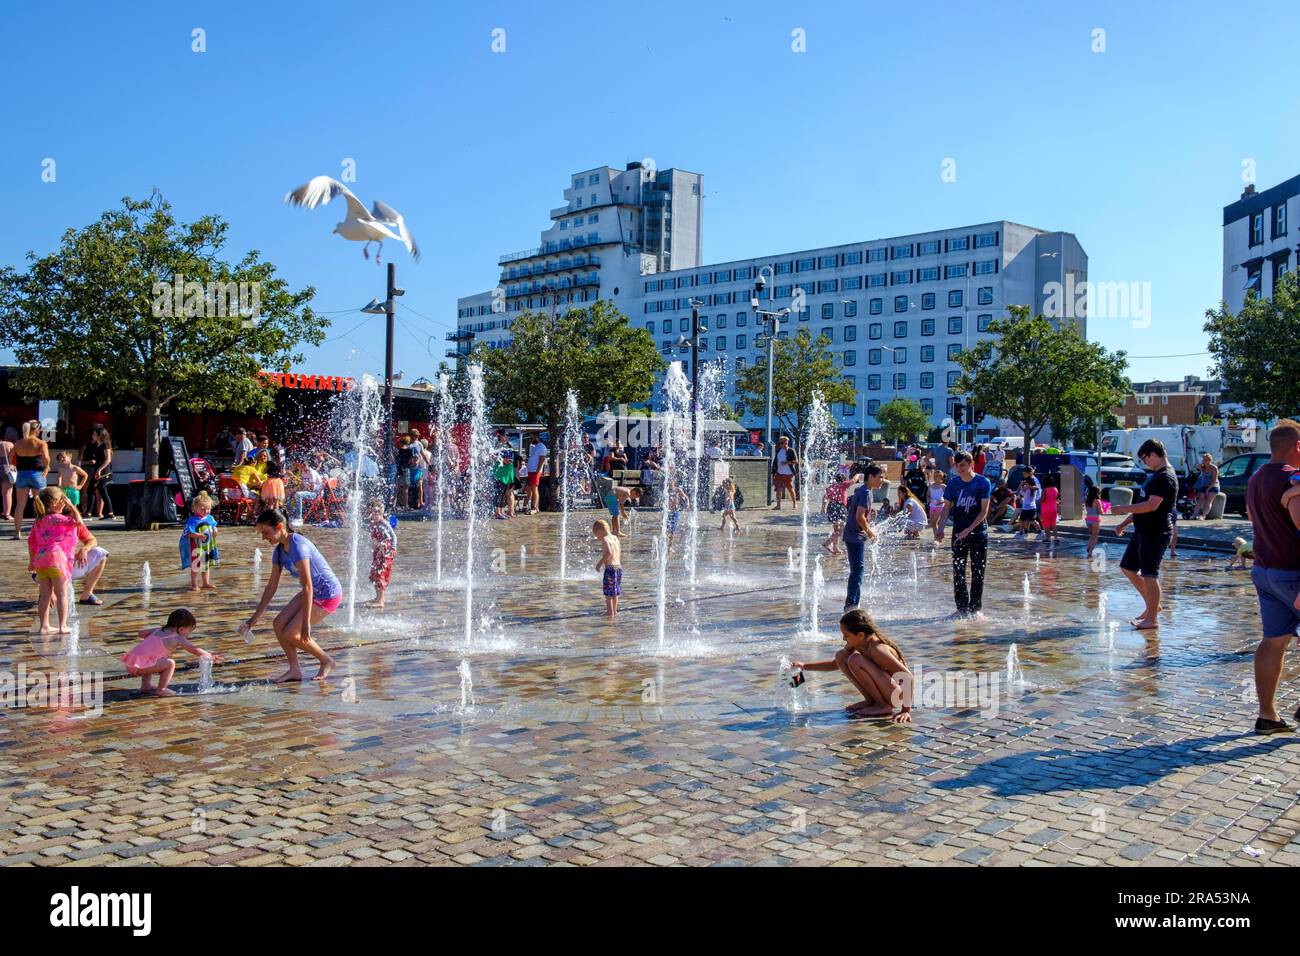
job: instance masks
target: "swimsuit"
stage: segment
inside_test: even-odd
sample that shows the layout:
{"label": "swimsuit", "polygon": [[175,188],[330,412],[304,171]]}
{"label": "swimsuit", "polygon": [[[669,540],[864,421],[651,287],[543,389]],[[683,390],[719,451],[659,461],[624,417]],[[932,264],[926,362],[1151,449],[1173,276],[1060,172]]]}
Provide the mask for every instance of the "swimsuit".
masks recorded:
{"label": "swimsuit", "polygon": [[606,567],[604,570],[602,588],[604,596],[609,597],[615,597],[621,594],[621,585],[622,567]]}
{"label": "swimsuit", "polygon": [[162,630],[154,630],[121,658],[129,673],[135,674],[153,667],[160,661],[169,657],[169,651],[161,636]]}

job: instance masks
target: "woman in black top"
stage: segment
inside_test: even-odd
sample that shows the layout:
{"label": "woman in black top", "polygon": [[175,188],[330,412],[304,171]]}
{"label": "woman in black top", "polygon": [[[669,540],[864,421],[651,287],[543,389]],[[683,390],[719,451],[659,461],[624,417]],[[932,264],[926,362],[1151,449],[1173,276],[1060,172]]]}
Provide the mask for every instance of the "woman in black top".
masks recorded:
{"label": "woman in black top", "polygon": [[1132,522],[1135,531],[1120,563],[1121,568],[1145,602],[1144,613],[1130,622],[1136,629],[1152,629],[1158,627],[1157,613],[1160,609],[1161,589],[1158,577],[1163,554],[1169,544],[1172,527],[1171,513],[1176,502],[1178,485],[1176,475],[1168,463],[1163,443],[1150,438],[1139,447],[1138,457],[1150,474],[1137,494],[1138,500],[1129,505],[1112,505],[1111,513],[1129,516],[1116,529],[1117,535],[1122,535],[1126,525]]}

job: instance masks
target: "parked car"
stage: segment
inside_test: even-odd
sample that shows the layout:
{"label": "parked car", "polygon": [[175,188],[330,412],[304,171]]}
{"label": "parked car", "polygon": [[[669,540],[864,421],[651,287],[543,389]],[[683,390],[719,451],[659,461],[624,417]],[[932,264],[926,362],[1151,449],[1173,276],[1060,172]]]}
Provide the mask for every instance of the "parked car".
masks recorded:
{"label": "parked car", "polygon": [[1147,472],[1129,456],[1102,452],[1100,456],[1100,462],[1097,480],[1103,499],[1108,500],[1110,489],[1117,486],[1135,488],[1140,487],[1146,480]]}
{"label": "parked car", "polygon": [[1246,516],[1246,487],[1250,477],[1259,466],[1270,459],[1270,454],[1263,452],[1253,452],[1231,458],[1219,465],[1219,490],[1227,496],[1225,513],[1234,513]]}

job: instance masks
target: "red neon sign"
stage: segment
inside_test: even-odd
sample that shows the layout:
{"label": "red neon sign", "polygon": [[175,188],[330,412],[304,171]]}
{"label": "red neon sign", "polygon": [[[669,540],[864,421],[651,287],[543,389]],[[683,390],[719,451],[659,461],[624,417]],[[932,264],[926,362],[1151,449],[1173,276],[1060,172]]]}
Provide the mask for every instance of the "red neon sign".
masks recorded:
{"label": "red neon sign", "polygon": [[257,376],[275,388],[319,390],[341,392],[355,389],[355,379],[351,377],[314,375],[301,373],[275,373],[260,371]]}

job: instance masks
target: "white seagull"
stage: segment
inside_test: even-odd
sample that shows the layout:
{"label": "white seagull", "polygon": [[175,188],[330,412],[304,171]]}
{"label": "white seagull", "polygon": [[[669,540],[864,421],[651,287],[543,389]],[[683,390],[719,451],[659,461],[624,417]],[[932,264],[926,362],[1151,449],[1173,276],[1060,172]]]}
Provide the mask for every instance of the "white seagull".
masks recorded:
{"label": "white seagull", "polygon": [[404,219],[397,211],[377,199],[369,212],[363,204],[345,185],[330,177],[322,175],[312,178],[309,182],[286,195],[285,203],[310,209],[331,201],[341,195],[346,199],[348,216],[332,230],[347,240],[364,242],[363,257],[369,258],[368,247],[371,242],[380,243],[375,258],[378,266],[382,251],[382,244],[385,239],[392,239],[403,243],[413,258],[418,262],[420,258],[420,251],[406,227]]}

